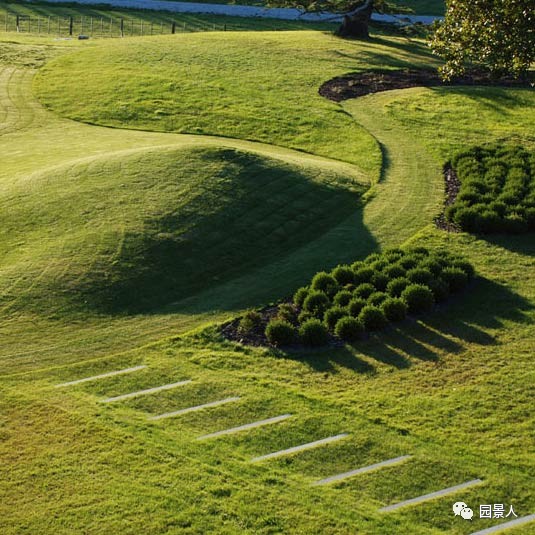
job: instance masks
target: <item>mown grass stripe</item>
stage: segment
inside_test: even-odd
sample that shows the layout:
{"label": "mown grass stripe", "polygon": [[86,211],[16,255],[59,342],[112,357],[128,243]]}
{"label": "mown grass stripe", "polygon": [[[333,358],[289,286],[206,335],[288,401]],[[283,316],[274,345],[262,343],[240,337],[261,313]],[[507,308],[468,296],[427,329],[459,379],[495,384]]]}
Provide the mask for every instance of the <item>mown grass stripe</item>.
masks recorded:
{"label": "mown grass stripe", "polygon": [[385,467],[395,465],[403,462],[411,458],[411,455],[406,455],[395,458],[374,464],[350,471],[325,478],[314,482],[312,485],[317,486],[325,485],[331,483],[339,481],[344,480],[353,476],[377,470]]}
{"label": "mown grass stripe", "polygon": [[215,407],[232,402],[238,401],[241,397],[230,397],[225,399],[207,403],[171,412],[165,413],[147,418],[153,421],[168,418],[201,410],[213,407]]}
{"label": "mown grass stripe", "polygon": [[254,422],[208,434],[198,437],[197,440],[202,440],[231,434],[263,426],[280,422],[285,420],[291,417],[291,414],[286,414]]}
{"label": "mown grass stripe", "polygon": [[492,533],[496,533],[501,531],[506,530],[535,521],[535,513],[527,516],[521,517],[505,523],[472,533],[471,535],[484,535]]}
{"label": "mown grass stripe", "polygon": [[261,456],[251,459],[251,462],[256,462],[270,459],[314,448],[334,442],[340,440],[349,436],[346,432],[342,434],[336,435],[312,442],[293,447]]}
{"label": "mown grass stripe", "polygon": [[465,483],[438,491],[404,501],[379,509],[380,512],[389,512],[411,505],[418,504],[423,502],[455,493],[473,486],[484,483],[481,479],[476,479]]}
{"label": "mown grass stripe", "polygon": [[101,379],[105,378],[134,372],[143,369],[147,367],[146,365],[142,365],[138,366],[106,373],[94,376],[84,378],[59,384],[55,385],[56,388],[74,385],[82,383]]}
{"label": "mown grass stripe", "polygon": [[100,400],[103,403],[107,403],[112,402],[119,401],[132,398],[139,396],[146,395],[162,391],[171,389],[191,383],[191,380],[187,380],[178,382],[164,385],[143,390],[121,395]]}

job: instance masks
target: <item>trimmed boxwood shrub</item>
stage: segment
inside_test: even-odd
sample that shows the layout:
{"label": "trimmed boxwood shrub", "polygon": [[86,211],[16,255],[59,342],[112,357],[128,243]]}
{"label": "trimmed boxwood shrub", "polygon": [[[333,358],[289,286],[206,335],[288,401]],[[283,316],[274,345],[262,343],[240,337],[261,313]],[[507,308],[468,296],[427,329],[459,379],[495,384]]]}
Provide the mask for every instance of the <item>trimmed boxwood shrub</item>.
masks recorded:
{"label": "trimmed boxwood shrub", "polygon": [[364,327],[360,321],[354,317],[350,317],[346,316],[341,318],[336,324],[335,329],[335,334],[340,338],[345,341],[352,342],[359,339],[363,337],[365,331]]}
{"label": "trimmed boxwood shrub", "polygon": [[434,296],[431,290],[426,286],[419,284],[411,284],[402,292],[401,297],[407,304],[409,312],[418,314],[419,313],[427,312],[431,310],[434,304]]}
{"label": "trimmed boxwood shrub", "polygon": [[354,290],[353,295],[356,297],[367,299],[370,295],[376,291],[376,289],[372,284],[368,283],[364,283],[362,284],[361,284]]}
{"label": "trimmed boxwood shrub", "polygon": [[408,311],[408,307],[406,303],[402,299],[398,298],[388,298],[382,303],[381,307],[387,319],[392,322],[401,321],[405,319]]}
{"label": "trimmed boxwood shrub", "polygon": [[353,295],[351,291],[347,290],[342,290],[336,294],[332,302],[336,305],[343,306],[347,306],[353,297]]}
{"label": "trimmed boxwood shrub", "polygon": [[348,311],[351,316],[357,317],[360,313],[362,309],[367,303],[365,299],[359,298],[353,298],[349,303],[348,307]]}
{"label": "trimmed boxwood shrub", "polygon": [[[334,268],[331,273],[319,272],[312,280],[310,285],[297,290],[293,297],[293,304],[285,303],[279,305],[275,318],[271,320],[265,330],[267,339],[274,345],[289,345],[299,339],[306,345],[317,346],[327,343],[333,334],[346,341],[352,341],[361,337],[364,331],[378,331],[389,323],[403,320],[407,314],[417,314],[428,313],[436,302],[444,301],[450,293],[460,291],[474,275],[474,267],[463,258],[444,250],[430,251],[419,246],[408,249],[392,249],[380,254],[373,254],[364,261],[358,261],[350,266],[342,265]],[[512,215],[506,210],[507,218]],[[535,206],[535,185],[533,199]],[[254,313],[248,321],[255,318]]]}
{"label": "trimmed boxwood shrub", "polygon": [[502,147],[494,145],[483,147],[477,147],[457,153],[452,159],[452,165],[456,172],[461,185],[454,203],[447,207],[444,214],[448,220],[454,222],[464,231],[487,234],[502,232],[517,234],[533,230],[528,209],[532,208],[530,195],[535,183],[535,157],[525,149],[519,146]]}
{"label": "trimmed boxwood shrub", "polygon": [[348,311],[346,308],[339,306],[334,306],[326,311],[324,317],[324,322],[328,329],[332,331],[339,319],[345,316],[348,316]]}
{"label": "trimmed boxwood shrub", "polygon": [[256,311],[247,311],[244,315],[240,320],[238,326],[238,332],[241,334],[248,334],[258,329],[262,324],[262,317],[260,313]]}
{"label": "trimmed boxwood shrub", "polygon": [[288,346],[295,342],[296,338],[296,328],[290,323],[281,319],[273,319],[268,324],[265,331],[266,339],[272,344],[276,346]]}
{"label": "trimmed boxwood shrub", "polygon": [[358,317],[358,319],[363,325],[366,330],[371,331],[379,330],[383,328],[387,325],[388,321],[382,309],[378,307],[371,305],[366,305],[361,311]]}
{"label": "trimmed boxwood shrub", "polygon": [[302,309],[317,317],[321,317],[330,304],[328,296],[324,292],[315,290],[310,292],[304,301]]}
{"label": "trimmed boxwood shrub", "polygon": [[324,345],[328,342],[329,336],[328,329],[322,322],[317,319],[309,319],[301,325],[299,332],[299,336],[302,343],[308,346],[315,347]]}

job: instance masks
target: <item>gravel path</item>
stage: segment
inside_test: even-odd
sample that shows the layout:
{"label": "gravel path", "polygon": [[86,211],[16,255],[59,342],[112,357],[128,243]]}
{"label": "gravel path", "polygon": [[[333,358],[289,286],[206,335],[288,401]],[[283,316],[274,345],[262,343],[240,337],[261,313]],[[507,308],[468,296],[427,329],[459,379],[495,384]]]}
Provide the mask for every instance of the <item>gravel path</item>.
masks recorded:
{"label": "gravel path", "polygon": [[[289,20],[319,21],[332,18],[332,14],[326,13],[304,13],[298,9],[288,8],[266,8],[258,6],[253,6],[182,2],[177,2],[165,0],[106,0],[105,3],[115,7],[143,9],[184,13],[198,13],[247,17],[271,18]],[[439,17],[429,16],[403,15],[389,15],[373,14],[373,20],[381,22],[413,22],[419,22],[425,24],[430,24]],[[77,0],[76,3],[89,5],[94,4],[102,5],[102,2],[91,0]],[[54,3],[73,3],[68,0],[47,0]]]}

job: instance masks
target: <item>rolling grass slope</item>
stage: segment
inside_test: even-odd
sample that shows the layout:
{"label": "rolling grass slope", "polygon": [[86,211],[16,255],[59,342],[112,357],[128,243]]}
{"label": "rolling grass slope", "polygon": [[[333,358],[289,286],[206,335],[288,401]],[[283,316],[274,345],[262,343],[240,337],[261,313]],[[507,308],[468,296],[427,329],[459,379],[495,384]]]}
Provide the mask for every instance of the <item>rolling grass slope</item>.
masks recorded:
{"label": "rolling grass slope", "polygon": [[[6,65],[1,75],[0,116],[8,126],[0,134],[0,146],[8,157],[0,169],[0,193],[4,208],[19,218],[4,220],[20,238],[9,248],[3,238],[2,277],[14,264],[16,254],[32,260],[46,233],[60,232],[73,243],[71,259],[90,272],[87,242],[104,251],[106,233],[83,224],[98,220],[103,228],[124,221],[150,238],[152,222],[180,203],[213,219],[218,230],[244,229],[240,220],[229,225],[220,218],[255,195],[264,203],[275,201],[270,184],[297,185],[284,188],[280,214],[289,219],[299,199],[307,212],[325,201],[322,220],[312,222],[307,240],[292,230],[292,242],[278,245],[261,264],[244,266],[241,275],[149,314],[93,315],[58,306],[38,285],[59,266],[42,264],[38,275],[18,278],[0,320],[0,457],[2,533],[140,533],[199,533],[446,534],[463,535],[497,524],[498,520],[465,522],[451,514],[452,501],[513,504],[519,517],[534,512],[531,389],[535,310],[534,245],[529,236],[484,240],[464,234],[452,235],[435,230],[429,222],[441,205],[443,155],[466,134],[471,141],[475,125],[458,119],[469,112],[489,125],[487,138],[532,141],[533,93],[514,90],[470,96],[470,110],[460,103],[470,91],[457,87],[440,96],[427,88],[391,92],[334,105],[316,97],[317,83],[334,74],[377,66],[431,65],[422,44],[384,37],[365,44],[341,42],[321,34],[299,33],[249,36],[153,38],[136,44],[137,57],[115,41],[102,48],[93,45],[62,57],[47,65],[35,88],[56,113],[90,122],[137,129],[102,128],[64,119],[41,108],[29,92],[33,71]],[[316,270],[409,240],[417,245],[447,247],[470,258],[479,274],[468,295],[441,308],[429,319],[413,321],[357,346],[287,355],[222,341],[213,327],[201,327],[291,292]],[[377,508],[477,478],[485,484],[455,496],[386,514]],[[409,462],[327,487],[310,487],[314,480],[405,454],[413,455]],[[250,458],[343,432],[350,434],[342,441],[290,457],[250,464]],[[280,424],[220,439],[196,441],[198,435],[286,413],[293,416]],[[210,96],[214,44],[228,52],[216,83],[231,95],[226,116]],[[154,423],[147,417],[229,397],[241,396],[238,402]],[[193,382],[172,390],[105,405],[98,400],[186,379]],[[191,134],[146,132],[165,129],[144,103],[154,93],[173,119],[172,130]],[[62,388],[53,385],[142,364],[148,367],[138,372]],[[34,290],[45,308],[41,315],[15,303]],[[254,101],[254,62],[271,89]],[[426,112],[413,111],[419,129],[412,129],[406,108],[414,101],[426,102]],[[307,135],[306,112],[317,108],[320,128]],[[371,184],[365,205],[352,210],[356,194]],[[330,198],[349,211],[341,220],[330,212]],[[498,106],[503,95],[520,101],[511,111]],[[248,190],[250,169],[266,188]],[[158,68],[168,54],[181,68]],[[253,209],[249,220],[254,235],[261,215]],[[95,75],[101,86],[88,82],[86,94],[75,80],[92,80]],[[250,251],[261,257],[266,244],[251,243]],[[187,62],[198,75],[198,88],[188,78]],[[243,197],[224,196],[238,185],[245,190]],[[535,534],[533,523],[510,533]],[[112,107],[114,91],[123,102],[122,108]],[[99,49],[107,53],[104,67],[98,65]],[[284,227],[270,211],[266,222]],[[241,56],[246,71],[236,84]],[[231,136],[265,140],[266,144],[235,139]],[[173,228],[178,234],[197,216]],[[172,178],[178,165],[183,188]],[[292,150],[294,135],[305,152]],[[202,250],[197,258],[210,261],[210,252]],[[277,79],[277,61],[287,79]],[[268,126],[257,133],[260,117]],[[198,204],[201,195],[215,202]],[[31,221],[38,216],[46,226]]]}

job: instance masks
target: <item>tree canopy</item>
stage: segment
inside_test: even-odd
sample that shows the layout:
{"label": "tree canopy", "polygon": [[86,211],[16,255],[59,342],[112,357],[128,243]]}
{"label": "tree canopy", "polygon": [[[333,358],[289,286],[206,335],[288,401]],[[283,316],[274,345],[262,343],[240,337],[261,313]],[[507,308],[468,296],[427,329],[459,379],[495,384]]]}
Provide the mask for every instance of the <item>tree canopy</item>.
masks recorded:
{"label": "tree canopy", "polygon": [[444,58],[445,64],[441,70],[443,77],[447,80],[462,74],[468,66],[479,66],[489,71],[495,77],[512,74],[517,77],[525,76],[535,59],[535,0],[447,0],[447,7],[445,19],[436,32],[431,44],[433,51]]}

